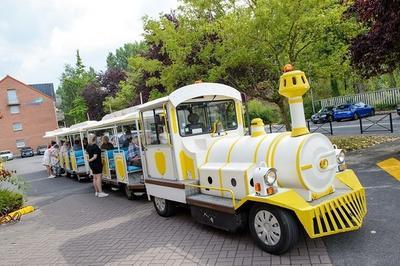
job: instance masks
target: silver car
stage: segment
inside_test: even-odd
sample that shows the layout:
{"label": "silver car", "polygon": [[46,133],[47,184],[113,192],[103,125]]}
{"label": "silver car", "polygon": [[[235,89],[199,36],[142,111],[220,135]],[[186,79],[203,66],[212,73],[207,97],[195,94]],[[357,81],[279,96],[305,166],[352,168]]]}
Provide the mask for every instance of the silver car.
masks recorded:
{"label": "silver car", "polygon": [[0,151],[0,158],[5,161],[14,159],[13,153],[9,150],[2,150],[4,151]]}

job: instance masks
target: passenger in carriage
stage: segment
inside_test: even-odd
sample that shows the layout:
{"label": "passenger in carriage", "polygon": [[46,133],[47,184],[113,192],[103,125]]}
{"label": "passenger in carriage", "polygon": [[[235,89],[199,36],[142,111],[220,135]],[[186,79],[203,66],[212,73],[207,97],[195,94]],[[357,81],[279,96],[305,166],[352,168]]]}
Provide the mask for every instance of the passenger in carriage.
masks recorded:
{"label": "passenger in carriage", "polygon": [[114,148],[113,144],[109,142],[109,137],[105,135],[102,138],[102,143],[100,148],[103,150],[113,150]]}
{"label": "passenger in carriage", "polygon": [[82,150],[82,147],[79,139],[75,139],[73,147],[74,151]]}
{"label": "passenger in carriage", "polygon": [[129,147],[132,137],[131,129],[127,128],[124,135],[121,136],[119,141],[122,145],[123,148],[125,148]]}
{"label": "passenger in carriage", "polygon": [[130,165],[141,167],[142,166],[140,154],[140,149],[138,141],[138,136],[134,136],[134,137],[130,139],[131,141],[129,145],[128,152],[128,158],[127,162],[129,166]]}

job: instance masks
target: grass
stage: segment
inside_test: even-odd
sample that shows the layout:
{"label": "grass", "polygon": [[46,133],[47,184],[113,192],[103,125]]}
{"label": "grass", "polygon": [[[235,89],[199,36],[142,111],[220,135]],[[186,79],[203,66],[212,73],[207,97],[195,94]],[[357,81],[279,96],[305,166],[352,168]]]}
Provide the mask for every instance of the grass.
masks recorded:
{"label": "grass", "polygon": [[334,137],[329,137],[333,144],[336,144],[338,148],[342,149],[346,152],[362,149],[368,148],[378,144],[394,141],[400,139],[400,136],[332,136]]}

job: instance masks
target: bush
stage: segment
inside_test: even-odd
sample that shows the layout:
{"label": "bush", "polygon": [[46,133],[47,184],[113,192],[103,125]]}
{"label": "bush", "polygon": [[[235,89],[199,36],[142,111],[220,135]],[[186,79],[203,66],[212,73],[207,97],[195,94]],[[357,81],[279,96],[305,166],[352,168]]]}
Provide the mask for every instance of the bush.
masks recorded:
{"label": "bush", "polygon": [[342,149],[346,152],[362,149],[374,146],[375,145],[400,139],[400,137],[396,136],[331,136],[333,137],[329,137],[333,144],[337,145],[338,148]]}
{"label": "bush", "polygon": [[16,210],[22,207],[22,206],[24,202],[23,196],[22,194],[6,190],[0,190],[0,214],[8,213]]}
{"label": "bush", "polygon": [[251,120],[255,118],[261,118],[265,124],[275,123],[279,123],[281,120],[281,118],[278,110],[275,108],[268,106],[264,103],[258,100],[252,100],[247,103],[249,115]]}
{"label": "bush", "polygon": [[397,106],[396,104],[376,104],[375,107],[376,110],[379,111],[386,111],[395,110]]}

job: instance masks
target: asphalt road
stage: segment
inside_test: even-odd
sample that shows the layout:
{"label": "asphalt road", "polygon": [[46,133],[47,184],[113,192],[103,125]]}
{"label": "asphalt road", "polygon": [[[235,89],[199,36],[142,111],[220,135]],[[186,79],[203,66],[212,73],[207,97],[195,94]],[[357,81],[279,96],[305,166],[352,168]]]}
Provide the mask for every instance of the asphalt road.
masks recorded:
{"label": "asphalt road", "polygon": [[[382,115],[377,115],[373,117],[363,118],[362,121],[363,126],[363,130],[367,130],[362,134],[400,134],[400,117],[396,113],[392,113],[392,117],[393,133],[389,132],[390,126],[390,121],[389,116],[385,117]],[[354,121],[350,121],[346,121],[336,122],[332,122],[333,135],[360,135],[361,133],[359,120]],[[313,124],[310,120],[310,127],[311,131],[317,130],[315,131],[317,132],[326,134],[330,134],[330,127],[329,123],[321,124]],[[284,131],[283,125],[275,125],[271,128],[273,132]],[[268,134],[270,131],[269,125],[265,127]],[[381,119],[377,124],[373,125],[373,122],[376,122]]]}
{"label": "asphalt road", "polygon": [[[322,238],[327,248],[330,259],[334,265],[399,265],[400,257],[400,183],[375,165],[376,163],[389,157],[399,157],[400,141],[386,144],[381,144],[366,150],[349,153],[346,158],[347,163],[355,172],[366,189],[368,213],[364,221],[363,227],[356,231],[339,234]],[[93,190],[90,183],[82,183],[66,178],[47,179],[44,169],[41,165],[41,158],[37,156],[31,158],[17,159],[7,162],[7,168],[17,170],[19,174],[25,177],[31,186],[28,192],[29,203],[41,208],[45,206],[71,196],[76,197],[77,194],[91,194]],[[124,200],[122,194],[119,198]]]}

